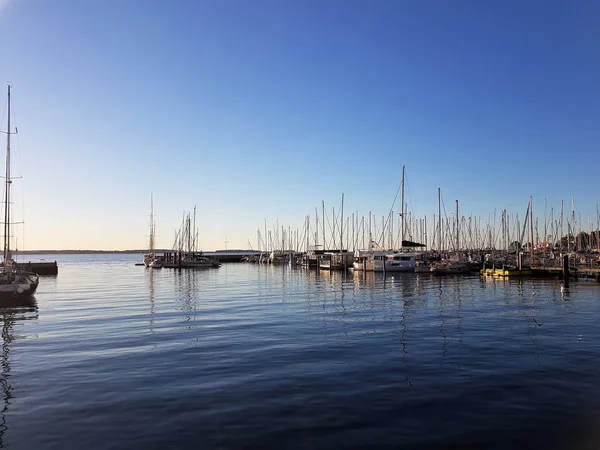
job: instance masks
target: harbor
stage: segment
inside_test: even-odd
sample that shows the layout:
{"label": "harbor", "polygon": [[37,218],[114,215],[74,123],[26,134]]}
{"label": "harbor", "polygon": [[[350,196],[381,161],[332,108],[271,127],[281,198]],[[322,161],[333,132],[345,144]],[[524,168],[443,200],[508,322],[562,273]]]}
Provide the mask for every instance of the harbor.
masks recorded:
{"label": "harbor", "polygon": [[[596,220],[584,223],[575,209],[573,197],[571,211],[567,214],[562,201],[559,215],[544,202],[544,216],[539,218],[534,215],[533,197],[530,196],[521,214],[502,209],[497,221],[495,211],[489,222],[482,222],[481,217],[460,215],[459,200],[454,201],[454,211],[447,212],[441,189],[437,188],[437,215],[418,217],[412,214],[405,199],[406,169],[402,166],[400,184],[389,212],[378,221],[372,212],[361,216],[358,211],[344,216],[344,193],[337,211],[334,206],[329,215],[323,201],[320,210],[315,207],[315,214],[306,216],[302,227],[282,226],[277,222],[270,230],[266,223],[257,230],[256,245],[260,255],[244,259],[250,262],[297,266],[309,269],[342,271],[375,272],[392,275],[401,272],[437,275],[468,275],[479,274],[483,277],[512,278],[560,278],[566,286],[570,281],[582,278],[600,280],[600,211],[596,204]],[[394,209],[399,198],[399,210]]]}
{"label": "harbor", "polygon": [[593,186],[598,177],[600,101],[600,2],[302,1],[0,1],[0,39],[3,44],[4,107],[0,115],[1,162],[0,353],[0,449],[27,450],[271,450],[476,450],[598,450],[600,443],[600,201]]}

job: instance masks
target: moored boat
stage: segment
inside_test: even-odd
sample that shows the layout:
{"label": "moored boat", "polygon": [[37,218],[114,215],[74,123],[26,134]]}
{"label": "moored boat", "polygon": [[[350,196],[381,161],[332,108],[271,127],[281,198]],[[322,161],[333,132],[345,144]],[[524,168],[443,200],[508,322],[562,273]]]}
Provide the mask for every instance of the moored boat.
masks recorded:
{"label": "moored boat", "polygon": [[414,272],[417,273],[431,273],[431,263],[427,261],[421,260],[417,260],[415,263]]}
{"label": "moored boat", "polygon": [[25,299],[31,297],[35,293],[39,283],[39,275],[35,273],[26,271],[19,267],[12,257],[11,240],[11,210],[12,206],[11,191],[12,185],[10,167],[10,137],[13,133],[11,130],[11,104],[10,102],[11,90],[10,84],[8,87],[8,109],[7,130],[6,165],[4,206],[4,245],[3,260],[0,264],[0,302],[5,301],[11,301],[15,299]]}
{"label": "moored boat", "polygon": [[148,263],[148,267],[152,269],[159,269],[163,267],[163,265],[161,261],[157,258],[154,259]]}
{"label": "moored boat", "polygon": [[151,194],[151,206],[150,223],[149,246],[149,250],[148,254],[144,256],[143,261],[144,265],[149,268],[156,269],[162,268],[163,266],[161,259],[158,258],[155,253],[154,243],[155,239],[155,224],[153,212],[153,197]]}
{"label": "moored boat", "polygon": [[489,276],[490,275],[495,277],[499,277],[503,278],[508,277],[513,277],[530,276],[532,273],[531,269],[525,269],[527,268],[519,269],[516,267],[504,267],[499,269],[486,269],[485,274]]}
{"label": "moored boat", "polygon": [[421,257],[422,252],[406,252],[390,250],[389,251],[379,250],[358,251],[353,264],[354,270],[359,271],[388,272],[414,272],[417,260]]}
{"label": "moored boat", "polygon": [[186,254],[181,258],[180,267],[185,268],[217,268],[222,265],[215,259],[204,255],[200,252],[191,252]]}
{"label": "moored boat", "polygon": [[462,274],[469,273],[470,269],[465,261],[451,259],[447,259],[437,262],[433,263],[430,270],[432,274],[440,275],[451,274]]}
{"label": "moored boat", "polygon": [[336,250],[331,250],[329,251],[324,251],[319,257],[319,268],[325,270],[346,270],[353,267],[353,252]]}

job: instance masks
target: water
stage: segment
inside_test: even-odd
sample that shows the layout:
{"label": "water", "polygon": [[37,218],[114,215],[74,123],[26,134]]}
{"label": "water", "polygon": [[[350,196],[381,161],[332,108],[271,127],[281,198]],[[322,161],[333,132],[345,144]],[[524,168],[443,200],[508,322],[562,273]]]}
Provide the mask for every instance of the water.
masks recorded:
{"label": "water", "polygon": [[168,269],[153,271],[134,265],[139,255],[79,255],[58,257],[59,276],[42,278],[34,306],[0,309],[2,327],[0,445],[13,449],[346,448],[598,448],[600,444],[600,330],[598,326],[600,285],[589,282],[573,283],[567,291],[554,281],[482,281],[478,277],[456,278],[402,274],[386,278],[369,274],[314,273],[295,269],[244,264],[227,264],[216,270],[177,271]]}

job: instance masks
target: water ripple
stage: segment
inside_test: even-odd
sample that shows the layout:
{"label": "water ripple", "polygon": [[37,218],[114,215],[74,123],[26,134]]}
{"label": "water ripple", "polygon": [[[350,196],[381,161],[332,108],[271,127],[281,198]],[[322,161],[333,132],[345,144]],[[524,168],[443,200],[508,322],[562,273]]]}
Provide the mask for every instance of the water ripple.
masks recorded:
{"label": "water ripple", "polygon": [[599,368],[594,362],[600,355],[598,285],[574,282],[566,293],[555,281],[508,281],[406,274],[383,277],[378,274],[311,272],[287,267],[227,264],[217,270],[153,271],[134,266],[134,257],[126,255],[61,256],[59,276],[43,278],[34,304],[1,309],[2,337],[0,388],[5,403],[0,418],[0,446],[19,448],[248,448],[481,447],[576,448],[596,438],[600,407]]}

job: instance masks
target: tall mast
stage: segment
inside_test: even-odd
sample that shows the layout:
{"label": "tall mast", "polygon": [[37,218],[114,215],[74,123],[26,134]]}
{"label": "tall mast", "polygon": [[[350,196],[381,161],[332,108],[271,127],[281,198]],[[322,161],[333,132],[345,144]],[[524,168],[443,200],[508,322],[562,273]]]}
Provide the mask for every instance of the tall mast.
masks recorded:
{"label": "tall mast", "polygon": [[325,210],[324,199],[322,202],[322,209],[323,213],[322,220],[323,241],[323,249],[327,248],[326,247],[325,228]]}
{"label": "tall mast", "polygon": [[571,229],[573,233],[574,237],[574,246],[573,250],[576,251],[577,249],[577,237],[575,225],[576,224],[575,215],[574,196],[572,193],[572,222]]}
{"label": "tall mast", "polygon": [[4,226],[4,259],[6,260],[11,259],[10,240],[10,200],[11,202],[10,193],[11,184],[10,173],[10,147],[11,125],[11,87],[9,83],[8,88],[8,107],[7,130],[6,168],[5,181],[5,203]]}
{"label": "tall mast", "polygon": [[341,211],[340,214],[340,252],[344,251],[343,250],[343,225],[344,227],[343,215],[344,197],[344,193],[342,193]]}
{"label": "tall mast", "polygon": [[404,214],[405,216],[404,203],[404,197],[405,175],[405,167],[403,164],[402,169],[401,194],[401,200],[402,204],[401,209],[401,237],[400,248],[402,248],[405,235],[404,233],[405,227],[405,221]]}
{"label": "tall mast", "polygon": [[193,231],[194,235],[193,236],[192,247],[192,251],[197,251],[197,238],[196,219],[196,204],[194,207],[193,227]]}
{"label": "tall mast", "polygon": [[306,239],[305,252],[308,252],[309,248],[310,227],[310,215],[307,215],[306,218]]}
{"label": "tall mast", "polygon": [[441,227],[442,223],[441,218],[441,191],[439,187],[438,188],[438,240],[438,247],[440,252],[442,248],[442,243],[441,232],[442,228]]}
{"label": "tall mast", "polygon": [[460,250],[459,249],[460,237],[459,225],[460,227],[459,220],[459,202],[457,198],[456,203],[456,251]]}
{"label": "tall mast", "polygon": [[542,240],[544,243],[545,248],[546,248],[547,238],[548,240],[547,229],[547,198],[545,198],[544,201],[544,236]]}
{"label": "tall mast", "polygon": [[533,220],[533,205],[532,196],[530,196],[530,227],[530,241],[531,245],[530,252],[530,265],[533,265],[534,253],[534,241]]}
{"label": "tall mast", "polygon": [[149,248],[150,258],[154,258],[154,226],[153,205],[153,194],[151,194],[151,204],[150,225],[150,229]]}
{"label": "tall mast", "polygon": [[369,212],[369,226],[368,224],[369,239],[368,250],[372,250],[372,214],[370,210]]}
{"label": "tall mast", "polygon": [[[561,207],[560,226],[560,250],[562,253],[563,249],[563,243],[564,229],[563,225],[564,207],[564,200],[561,200]],[[569,241],[567,237],[567,244],[568,242]],[[570,251],[570,249],[567,250]]]}
{"label": "tall mast", "polygon": [[190,218],[190,214],[188,211],[187,216],[186,224],[187,234],[187,252],[190,253],[191,251],[191,233],[190,228],[191,222]]}
{"label": "tall mast", "polygon": [[318,211],[316,207],[315,208],[315,250],[317,249],[319,245],[318,243],[319,241],[318,236],[319,230],[319,226]]}

